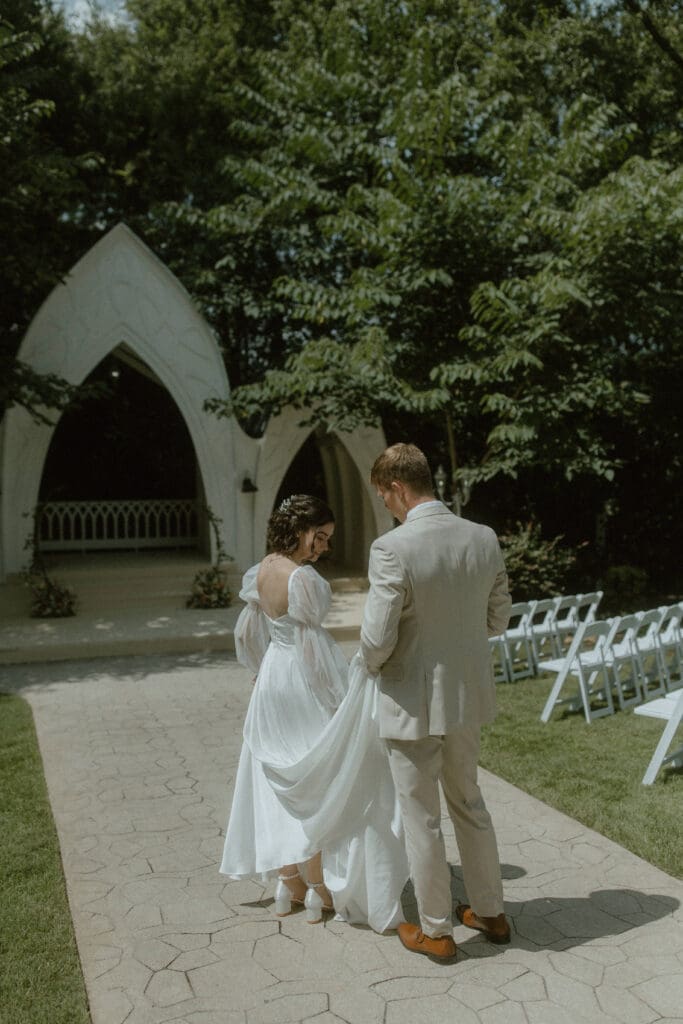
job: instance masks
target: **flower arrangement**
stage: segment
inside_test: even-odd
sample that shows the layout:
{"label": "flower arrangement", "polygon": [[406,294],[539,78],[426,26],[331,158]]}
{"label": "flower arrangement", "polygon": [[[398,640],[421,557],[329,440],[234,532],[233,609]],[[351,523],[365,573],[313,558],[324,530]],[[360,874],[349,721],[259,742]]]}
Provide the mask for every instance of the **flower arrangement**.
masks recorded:
{"label": "flower arrangement", "polygon": [[58,618],[75,616],[77,599],[73,591],[64,585],[52,579],[43,571],[36,571],[33,567],[23,575],[31,591],[31,603],[30,616],[38,618]]}
{"label": "flower arrangement", "polygon": [[190,595],[186,602],[187,608],[205,609],[228,608],[232,602],[232,594],[227,581],[227,575],[221,567],[222,563],[233,560],[225,553],[220,532],[221,519],[207,505],[206,513],[216,541],[216,560],[214,565],[209,568],[198,571],[194,578]]}
{"label": "flower arrangement", "polygon": [[205,570],[201,570],[195,575],[190,596],[185,604],[189,608],[207,609],[212,608],[228,608],[232,601],[232,594],[228,585],[225,573],[215,565]]}

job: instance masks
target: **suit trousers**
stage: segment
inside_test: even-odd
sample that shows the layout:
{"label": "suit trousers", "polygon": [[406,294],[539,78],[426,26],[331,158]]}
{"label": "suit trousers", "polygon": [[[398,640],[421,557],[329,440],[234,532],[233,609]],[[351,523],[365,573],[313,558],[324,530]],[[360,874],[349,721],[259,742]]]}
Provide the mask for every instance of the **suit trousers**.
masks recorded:
{"label": "suit trousers", "polygon": [[494,917],[503,911],[503,894],[499,858],[495,832],[477,781],[480,727],[461,726],[444,736],[430,736],[416,740],[387,739],[391,770],[400,804],[406,840],[407,854],[423,933],[432,937],[452,934],[452,910],[451,879],[441,827],[440,782],[454,830],[460,857],[467,900],[479,916]]}

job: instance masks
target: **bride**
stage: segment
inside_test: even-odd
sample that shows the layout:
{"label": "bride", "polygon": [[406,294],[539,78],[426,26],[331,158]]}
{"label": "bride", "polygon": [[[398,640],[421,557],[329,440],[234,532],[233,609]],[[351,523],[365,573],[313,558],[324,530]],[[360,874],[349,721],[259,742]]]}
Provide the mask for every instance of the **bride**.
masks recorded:
{"label": "bride", "polygon": [[334,529],[334,514],[322,500],[304,494],[285,499],[269,519],[267,539],[269,554],[245,574],[240,596],[246,603],[234,630],[237,659],[257,675],[244,726],[243,741],[220,871],[233,878],[278,875],[274,912],[282,917],[303,904],[308,922],[319,923],[327,910],[352,923],[366,923],[381,933],[403,921],[400,896],[409,874],[398,807],[386,753],[376,725],[376,685],[357,654],[349,666],[337,644],[321,625],[331,605],[330,586],[311,565],[329,548]]}

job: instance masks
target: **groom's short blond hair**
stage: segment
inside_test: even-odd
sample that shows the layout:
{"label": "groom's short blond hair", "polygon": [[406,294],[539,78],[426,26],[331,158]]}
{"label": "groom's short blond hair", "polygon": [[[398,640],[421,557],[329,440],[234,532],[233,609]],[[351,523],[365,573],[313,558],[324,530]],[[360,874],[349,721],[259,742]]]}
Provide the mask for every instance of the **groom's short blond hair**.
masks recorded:
{"label": "groom's short blond hair", "polygon": [[398,443],[387,448],[377,457],[371,469],[370,480],[373,485],[383,490],[389,489],[393,481],[402,482],[416,494],[422,496],[433,493],[432,475],[425,455],[416,445],[408,443]]}

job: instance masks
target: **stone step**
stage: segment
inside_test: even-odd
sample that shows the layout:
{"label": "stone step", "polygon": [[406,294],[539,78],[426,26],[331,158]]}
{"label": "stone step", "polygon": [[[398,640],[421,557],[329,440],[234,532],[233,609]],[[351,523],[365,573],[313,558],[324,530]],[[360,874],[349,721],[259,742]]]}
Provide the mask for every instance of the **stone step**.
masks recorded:
{"label": "stone step", "polygon": [[[45,565],[51,579],[67,587],[76,594],[78,613],[95,614],[112,612],[142,606],[164,612],[185,608],[196,573],[210,567],[210,563],[200,555],[159,553],[137,555],[123,552],[87,556],[51,555],[45,557]],[[16,575],[0,586],[0,617],[29,615],[30,593],[22,578]],[[333,593],[339,595],[364,593],[368,587],[367,576],[344,573],[330,566],[321,566],[323,573],[329,580]],[[242,574],[228,563],[226,570],[228,583],[237,604]]]}
{"label": "stone step", "polygon": [[[0,615],[0,665],[141,654],[207,651],[234,651],[233,630],[242,607],[239,601],[227,609],[189,610],[183,607],[163,607],[157,599],[153,604],[128,605],[124,608],[88,609],[79,606],[77,615],[71,618],[46,620],[28,618],[28,606],[24,614]],[[358,593],[344,592],[335,595],[324,627],[341,643],[349,643],[348,657],[353,653],[358,642],[364,596]]]}

